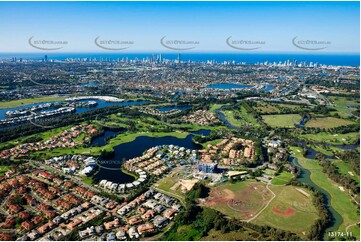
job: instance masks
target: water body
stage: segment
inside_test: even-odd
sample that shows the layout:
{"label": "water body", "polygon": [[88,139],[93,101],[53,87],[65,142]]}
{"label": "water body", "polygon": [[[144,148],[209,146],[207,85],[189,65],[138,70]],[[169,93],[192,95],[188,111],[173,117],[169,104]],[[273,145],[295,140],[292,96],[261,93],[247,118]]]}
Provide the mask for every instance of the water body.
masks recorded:
{"label": "water body", "polygon": [[106,145],[106,140],[110,138],[112,138],[118,135],[119,133],[119,131],[107,130],[105,130],[103,134],[93,139],[91,143],[91,146],[102,146]]}
{"label": "water body", "polygon": [[251,88],[254,86],[248,85],[231,84],[229,83],[220,83],[218,84],[212,84],[207,86],[207,88],[216,89],[242,89]]}
{"label": "water body", "polygon": [[[276,62],[277,63],[295,59],[299,62],[305,61],[308,63],[310,62],[328,65],[349,66],[360,66],[360,54],[339,54],[315,53],[311,54],[307,53],[182,53],[181,57],[181,61],[188,62],[188,61],[197,62],[205,62],[209,60],[221,63],[225,61],[234,61],[238,63],[244,62],[248,64],[262,63],[266,61],[270,63]],[[76,59],[79,58],[87,58],[99,60],[102,59],[110,58],[114,60],[125,58],[132,60],[136,58],[140,60],[147,59],[145,58],[151,59],[154,53],[121,53],[117,54],[111,53],[45,53],[48,55],[48,59],[63,60],[70,58]],[[14,57],[26,59],[42,60],[44,57],[44,53],[1,53],[0,55],[0,59],[10,59]],[[176,60],[178,57],[178,53],[162,53],[163,59]]]}
{"label": "water body", "polygon": [[[133,141],[125,143],[119,145],[114,147],[114,157],[107,159],[102,159],[105,161],[117,161],[115,162],[110,162],[102,165],[110,168],[119,168],[123,162],[123,161],[138,157],[142,155],[144,151],[155,146],[162,145],[168,145],[172,144],[189,149],[196,150],[203,149],[202,145],[197,144],[192,141],[193,134],[209,135],[211,130],[200,130],[190,134],[185,138],[179,138],[171,136],[160,137],[154,138],[146,136],[139,136]],[[124,173],[120,170],[112,170],[100,168],[98,173],[93,177],[98,180],[105,179],[114,182],[120,183],[124,183],[133,182],[135,179],[131,176]]]}
{"label": "water body", "polygon": [[[134,101],[114,102],[109,102],[102,100],[94,100],[96,101],[98,105],[93,107],[76,107],[76,112],[74,113],[83,113],[88,111],[106,107],[115,106],[128,106],[139,105],[147,103],[149,101],[142,100]],[[6,119],[6,115],[5,115],[7,111],[13,111],[28,108],[30,108],[34,106],[38,106],[42,104],[49,103],[57,103],[55,102],[40,102],[38,103],[30,104],[17,107],[13,108],[10,108],[0,109],[0,120],[5,119]],[[90,101],[90,99],[85,99],[87,100],[81,100],[81,102],[88,101]]]}
{"label": "water body", "polygon": [[266,92],[267,92],[271,91],[275,89],[275,86],[271,85],[265,85],[264,89],[261,91]]}
{"label": "water body", "polygon": [[164,106],[166,107],[161,107],[156,109],[162,112],[165,112],[173,110],[182,110],[180,111],[186,110],[192,107],[190,106]]}

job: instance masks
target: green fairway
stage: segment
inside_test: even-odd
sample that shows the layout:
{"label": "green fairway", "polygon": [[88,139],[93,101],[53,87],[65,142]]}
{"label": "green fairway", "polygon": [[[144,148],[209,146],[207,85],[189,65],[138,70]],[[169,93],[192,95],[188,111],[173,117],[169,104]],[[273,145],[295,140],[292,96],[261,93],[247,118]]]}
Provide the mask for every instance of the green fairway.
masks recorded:
{"label": "green fairway", "polygon": [[209,109],[209,111],[213,112],[225,105],[228,105],[226,104],[212,104]]}
{"label": "green fairway", "polygon": [[325,129],[329,128],[333,128],[346,125],[353,124],[354,122],[347,120],[338,118],[330,117],[315,117],[306,123],[305,127],[320,128],[325,128]]}
{"label": "green fairway", "polygon": [[[321,167],[316,160],[307,159],[303,157],[302,152],[299,147],[291,147],[292,155],[298,159],[300,165],[305,168],[309,170],[311,174],[311,180],[318,186],[324,189],[330,194],[331,198],[331,206],[343,217],[343,222],[337,230],[345,233],[346,226],[359,222],[359,217],[356,206],[353,203],[350,196],[346,190],[342,191],[337,183],[328,178],[326,174],[322,172]],[[358,233],[357,238],[360,237]]]}
{"label": "green fairway", "polygon": [[262,115],[262,117],[265,123],[270,126],[273,127],[280,127],[293,128],[295,127],[294,124],[298,124],[301,120],[301,116],[298,114],[281,114],[277,115]]}
{"label": "green fairway", "polygon": [[289,186],[270,186],[270,189],[277,195],[268,206],[253,222],[260,225],[266,225],[293,232],[301,237],[305,237],[313,224],[318,217],[317,211],[315,207],[312,203],[312,193],[304,188]]}
{"label": "green fairway", "polygon": [[325,142],[325,143],[341,145],[344,144],[355,144],[359,138],[359,134],[358,132],[354,132],[343,134],[335,134],[328,132],[318,132],[320,133],[312,134],[302,134],[298,135],[300,138],[312,141],[319,142]]}
{"label": "green fairway", "polygon": [[51,102],[62,101],[66,99],[64,97],[50,96],[42,96],[44,97],[39,97],[33,98],[16,100],[3,102],[0,102],[0,109],[3,108],[12,108],[29,104],[32,104],[42,102]]}

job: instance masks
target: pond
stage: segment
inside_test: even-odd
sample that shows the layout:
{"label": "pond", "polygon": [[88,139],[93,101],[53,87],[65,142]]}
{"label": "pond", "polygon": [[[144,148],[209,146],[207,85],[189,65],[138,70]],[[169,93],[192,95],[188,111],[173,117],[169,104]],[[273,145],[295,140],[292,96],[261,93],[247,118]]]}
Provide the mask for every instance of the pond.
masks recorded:
{"label": "pond", "polygon": [[114,154],[112,158],[108,159],[101,159],[104,161],[113,161],[111,162],[104,162],[103,166],[107,168],[100,167],[99,171],[94,176],[95,179],[100,180],[106,179],[106,180],[118,183],[127,183],[132,182],[135,180],[133,176],[128,175],[124,173],[120,170],[110,170],[115,168],[119,168],[124,161],[137,157],[141,156],[143,152],[152,147],[160,145],[169,145],[171,144],[193,150],[198,150],[203,148],[202,145],[197,144],[193,142],[192,137],[196,134],[200,134],[206,136],[210,134],[210,130],[199,130],[188,135],[186,138],[179,138],[171,136],[160,137],[154,138],[146,136],[139,136],[133,141],[125,143],[119,145],[114,147]]}
{"label": "pond", "polygon": [[192,107],[190,106],[178,106],[172,105],[174,106],[166,106],[157,108],[157,110],[162,111],[160,112],[165,112],[173,110],[179,110],[181,111],[186,110]]}
{"label": "pond", "polygon": [[206,88],[217,89],[242,89],[251,88],[254,86],[248,85],[233,84],[227,83],[220,83],[218,84],[212,84],[207,86]]}

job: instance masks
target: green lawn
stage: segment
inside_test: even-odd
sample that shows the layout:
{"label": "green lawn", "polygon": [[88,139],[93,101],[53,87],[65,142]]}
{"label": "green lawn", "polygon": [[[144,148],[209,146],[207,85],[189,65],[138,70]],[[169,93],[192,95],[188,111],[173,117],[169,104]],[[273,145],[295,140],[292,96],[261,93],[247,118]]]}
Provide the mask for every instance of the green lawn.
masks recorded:
{"label": "green lawn", "polygon": [[296,127],[294,126],[295,122],[296,124],[300,122],[301,118],[302,117],[298,114],[280,114],[278,115],[262,115],[262,117],[265,123],[272,127],[285,127],[292,128]]}
{"label": "green lawn", "polygon": [[[340,226],[336,231],[345,232],[346,226],[353,224],[359,221],[359,217],[356,206],[352,203],[351,198],[347,191],[341,191],[338,184],[328,178],[326,174],[322,172],[321,167],[316,160],[307,159],[303,157],[301,149],[297,147],[291,147],[292,155],[297,158],[301,166],[309,170],[311,174],[311,180],[318,186],[322,188],[328,192],[331,196],[331,206],[343,217],[343,222]],[[358,233],[357,237],[359,240],[360,236]]]}
{"label": "green lawn", "polygon": [[271,184],[276,185],[284,185],[288,183],[294,176],[289,172],[284,171],[282,172],[278,175],[276,176],[272,179]]}

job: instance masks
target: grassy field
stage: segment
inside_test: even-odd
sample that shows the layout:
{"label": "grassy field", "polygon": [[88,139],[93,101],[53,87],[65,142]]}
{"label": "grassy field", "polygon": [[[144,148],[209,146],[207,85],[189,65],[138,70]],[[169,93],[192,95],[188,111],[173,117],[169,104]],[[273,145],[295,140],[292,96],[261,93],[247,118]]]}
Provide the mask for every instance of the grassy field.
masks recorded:
{"label": "grassy field", "polygon": [[292,128],[296,127],[294,125],[295,123],[299,123],[301,119],[301,116],[298,114],[281,114],[277,115],[262,115],[262,117],[265,123],[272,127],[285,127]]}
{"label": "grassy field", "polygon": [[[345,228],[349,225],[359,222],[359,217],[356,206],[352,203],[351,198],[347,191],[341,191],[338,184],[329,179],[326,174],[321,171],[322,167],[318,164],[316,160],[307,159],[303,157],[302,152],[298,147],[291,147],[292,155],[297,158],[301,166],[307,169],[311,172],[311,180],[318,186],[324,189],[330,194],[331,198],[331,206],[343,217],[343,222],[340,226],[336,231],[345,232]],[[359,233],[357,237],[359,240]]]}
{"label": "grassy field", "polygon": [[48,96],[44,96],[42,97],[32,98],[26,99],[14,100],[12,101],[0,102],[0,109],[5,108],[12,108],[29,104],[32,104],[42,102],[51,102],[62,101],[66,99],[64,97]]}
{"label": "grassy field", "polygon": [[[318,217],[316,208],[312,205],[312,196],[309,190],[292,186],[270,186],[270,188],[276,195],[276,196],[269,205],[253,222],[260,225],[266,225],[293,232],[302,237],[306,235],[314,222]],[[296,189],[300,189],[310,196],[308,197]]]}
{"label": "grassy field", "polygon": [[293,177],[293,175],[291,173],[284,171],[283,172],[276,176],[272,179],[271,184],[276,185],[284,185],[288,183]]}
{"label": "grassy field", "polygon": [[343,134],[335,134],[328,132],[320,132],[316,134],[302,134],[298,135],[300,138],[305,139],[312,141],[319,142],[323,142],[331,144],[355,144],[359,138],[360,134],[358,132],[354,132]]}
{"label": "grassy field", "polygon": [[309,121],[306,123],[305,127],[320,128],[332,128],[346,125],[353,124],[353,122],[348,120],[331,117],[317,117],[313,118]]}
{"label": "grassy field", "polygon": [[211,188],[209,195],[201,204],[219,211],[226,215],[227,217],[239,219],[246,220],[251,218],[259,212],[272,197],[272,195],[266,188],[265,184],[253,181],[241,181],[243,182],[231,183],[225,183]]}

